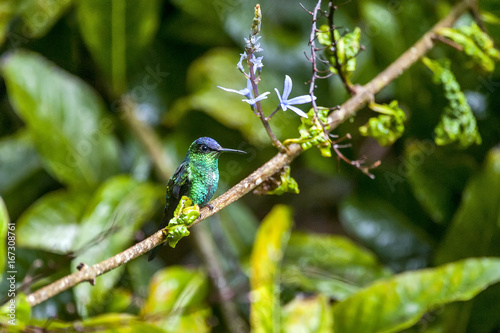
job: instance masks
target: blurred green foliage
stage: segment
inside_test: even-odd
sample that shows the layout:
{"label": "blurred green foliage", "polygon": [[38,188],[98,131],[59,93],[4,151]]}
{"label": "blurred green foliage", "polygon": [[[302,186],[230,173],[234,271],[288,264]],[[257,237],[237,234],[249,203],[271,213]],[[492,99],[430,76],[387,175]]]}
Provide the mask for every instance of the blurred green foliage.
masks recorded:
{"label": "blurred green foliage", "polygon": [[[124,119],[121,106],[126,97],[135,101],[134,115],[156,132],[173,166],[182,160],[191,141],[201,136],[212,136],[223,146],[248,151],[244,157],[221,156],[219,194],[262,165],[276,153],[258,119],[236,94],[226,94],[215,86],[243,89],[247,83],[236,67],[254,16],[255,1],[149,0],[5,0],[0,5],[0,271],[2,329],[8,326],[10,271],[16,270],[16,325],[7,327],[9,332],[23,331],[28,325],[49,330],[108,332],[228,332],[221,303],[231,301],[253,332],[497,332],[500,327],[500,275],[500,136],[498,46],[500,39],[500,12],[497,0],[481,0],[479,15],[486,27],[487,34],[468,12],[451,28],[442,29],[427,59],[414,65],[375,96],[378,104],[369,105],[335,130],[335,134],[352,138],[341,152],[351,159],[383,163],[373,171],[374,181],[354,167],[331,157],[329,141],[311,108],[306,120],[291,112],[278,112],[269,123],[279,140],[300,143],[306,151],[275,178],[275,186],[262,189],[281,196],[248,194],[190,232],[207,232],[217,249],[209,255],[218,262],[230,293],[217,295],[216,283],[188,236],[173,249],[163,246],[161,258],[149,263],[143,256],[97,278],[95,287],[85,282],[30,309],[26,295],[76,270],[80,262],[91,265],[113,256],[157,230],[165,193],[150,157]],[[338,75],[338,68],[353,85],[366,83],[388,66],[450,10],[456,1],[397,1],[367,0],[336,3],[334,37],[337,48],[317,51],[330,62],[317,65],[332,77],[315,81],[319,117],[322,121],[349,95]],[[296,96],[307,94],[312,67],[304,55],[311,32],[311,17],[294,1],[276,0],[261,4],[263,66],[259,92],[281,89],[285,74],[293,78]],[[332,45],[326,19],[319,17],[318,46]],[[15,223],[15,262],[11,268],[7,231],[9,221]],[[275,109],[279,99],[272,93],[261,103],[267,116]],[[304,0],[302,4],[311,11],[316,1]],[[384,113],[373,119],[373,111]]]}

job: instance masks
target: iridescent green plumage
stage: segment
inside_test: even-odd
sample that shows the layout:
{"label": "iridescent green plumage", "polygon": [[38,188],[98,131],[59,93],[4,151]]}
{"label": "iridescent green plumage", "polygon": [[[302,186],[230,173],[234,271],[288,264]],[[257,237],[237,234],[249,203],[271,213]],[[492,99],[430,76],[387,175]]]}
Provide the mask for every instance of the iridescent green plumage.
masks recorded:
{"label": "iridescent green plumage", "polygon": [[[166,190],[166,204],[160,230],[167,226],[182,196],[188,196],[193,202],[201,207],[206,206],[214,194],[217,188],[219,179],[218,160],[220,154],[224,152],[245,153],[244,151],[223,148],[214,140],[208,137],[201,137],[191,144],[184,160],[177,169],[167,183]],[[154,258],[159,250],[158,246],[150,252],[149,262]]]}

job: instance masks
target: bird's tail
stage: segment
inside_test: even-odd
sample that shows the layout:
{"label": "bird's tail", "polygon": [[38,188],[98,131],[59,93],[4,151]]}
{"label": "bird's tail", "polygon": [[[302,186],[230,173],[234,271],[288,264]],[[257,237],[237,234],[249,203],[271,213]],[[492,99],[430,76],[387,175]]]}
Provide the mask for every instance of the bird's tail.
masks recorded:
{"label": "bird's tail", "polygon": [[157,255],[161,247],[160,246],[156,246],[158,247],[153,248],[150,253],[148,257],[148,260],[149,262],[153,260]]}

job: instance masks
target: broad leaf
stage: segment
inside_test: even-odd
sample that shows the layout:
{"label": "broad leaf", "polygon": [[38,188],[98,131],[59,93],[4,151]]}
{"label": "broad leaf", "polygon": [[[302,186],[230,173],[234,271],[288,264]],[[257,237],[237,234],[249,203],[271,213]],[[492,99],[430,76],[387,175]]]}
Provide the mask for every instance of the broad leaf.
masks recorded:
{"label": "broad leaf", "polygon": [[383,262],[388,264],[392,268],[398,271],[418,268],[426,266],[430,249],[429,241],[423,231],[418,229],[403,213],[388,203],[377,199],[352,197],[341,204],[340,211],[340,218],[343,228],[350,234],[361,241],[365,246],[376,252]]}
{"label": "broad leaf", "polygon": [[307,234],[303,233],[292,233],[288,243],[283,263],[282,282],[286,285],[295,286],[309,292],[320,292],[337,299],[344,299],[355,292],[360,288],[380,278],[389,276],[390,272],[382,267],[373,254],[344,237],[336,236]]}
{"label": "broad leaf", "polygon": [[[499,148],[493,148],[488,154],[485,160],[485,164],[480,173],[471,178],[463,192],[461,204],[452,220],[445,236],[438,249],[435,262],[443,263],[473,256],[500,256],[500,205],[500,152]],[[445,318],[460,318],[459,322],[455,320],[447,320],[448,331],[458,331],[466,328],[475,332],[490,332],[500,325],[500,318],[496,315],[500,306],[500,284],[489,289],[467,304],[458,304],[448,311],[453,313],[450,317],[443,314]]]}
{"label": "broad leaf", "polygon": [[[75,241],[74,246],[81,255],[75,258],[72,263],[73,270],[81,262],[90,266],[119,253],[132,244],[134,234],[147,219],[152,216],[160,205],[159,201],[162,196],[163,191],[157,187],[147,183],[140,183],[127,176],[117,176],[104,183],[96,192],[88,205],[80,226],[80,232]],[[119,278],[124,268],[123,265],[97,278],[95,286],[88,284],[80,284],[73,289],[79,306],[78,310],[82,316],[88,316],[89,312],[97,311],[105,305],[106,295]]]}
{"label": "broad leaf", "polygon": [[26,179],[42,167],[41,166],[40,161],[30,134],[28,130],[21,130],[13,135],[7,137],[3,137],[0,141],[0,175],[10,175],[7,177],[0,177],[0,193],[4,194],[15,187],[21,182]]}
{"label": "broad leaf", "polygon": [[274,207],[270,213],[263,220],[257,234],[250,260],[251,264],[250,282],[251,294],[250,322],[252,332],[279,332],[280,328],[279,279],[279,268],[284,253],[284,249],[288,240],[292,223],[291,209],[283,205],[279,205]]}
{"label": "broad leaf", "polygon": [[488,258],[466,260],[449,264],[436,268],[404,273],[383,281],[377,282],[373,284],[334,306],[334,322],[335,332],[349,333],[353,332],[398,332],[415,324],[425,313],[451,302],[468,300],[489,286],[500,281],[500,259]]}
{"label": "broad leaf", "polygon": [[437,148],[430,140],[420,142],[416,141],[408,143],[405,147],[404,160],[407,166],[405,175],[416,198],[432,219],[437,223],[448,223],[451,219],[458,206],[457,197],[460,196],[470,175],[477,167],[475,160],[469,155]]}
{"label": "broad leaf", "polygon": [[483,170],[469,181],[463,193],[461,204],[451,223],[451,225],[438,250],[436,259],[438,263],[444,263],[473,256],[500,256],[500,250],[498,246],[500,239],[500,149],[494,147],[487,156]]}
{"label": "broad leaf", "polygon": [[84,210],[92,194],[87,191],[75,191],[59,190],[45,195],[28,208],[17,221],[18,235],[18,245],[28,248],[39,249],[51,252],[62,254],[77,250],[74,245],[75,240],[82,231],[79,224]]}
{"label": "broad leaf", "polygon": [[208,295],[208,280],[205,274],[201,271],[197,271],[189,270],[179,266],[173,266],[157,272],[151,280],[148,297],[141,310],[141,315],[149,322],[169,332],[209,332],[210,330],[206,322],[211,313],[205,302]]}
{"label": "broad leaf", "polygon": [[21,51],[10,53],[3,57],[1,67],[10,101],[17,113],[26,124],[47,171],[64,184],[74,187],[92,187],[118,170],[118,147],[116,139],[111,133],[113,126],[112,121],[104,116],[104,105],[98,95],[83,81],[58,68],[37,54]]}
{"label": "broad leaf", "polygon": [[[2,14],[0,17],[0,47],[6,39],[13,48],[17,47],[21,44],[27,42],[29,38],[39,38],[46,34],[48,30],[52,27],[71,4],[73,0],[3,0],[0,10]],[[9,34],[9,27],[18,16],[20,19],[19,29]]]}
{"label": "broad leaf", "polygon": [[129,67],[136,63],[139,57],[144,55],[145,48],[150,44],[159,26],[161,0],[138,0],[134,1],[118,0],[86,0],[79,2],[77,9],[78,21],[83,39],[93,57],[102,71],[111,78],[114,95],[124,93],[127,87],[127,74]]}

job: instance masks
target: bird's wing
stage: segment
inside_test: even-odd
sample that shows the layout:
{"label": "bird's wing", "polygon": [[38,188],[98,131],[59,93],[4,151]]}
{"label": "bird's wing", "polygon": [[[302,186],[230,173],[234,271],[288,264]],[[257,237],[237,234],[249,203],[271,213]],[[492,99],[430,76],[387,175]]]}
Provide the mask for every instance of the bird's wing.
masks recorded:
{"label": "bird's wing", "polygon": [[[183,162],[177,169],[167,183],[166,190],[166,202],[163,217],[158,231],[166,227],[172,217],[181,197],[189,192],[191,184],[190,178],[191,177],[187,162]],[[159,251],[160,247],[155,247],[150,253],[148,260],[149,261],[153,260]]]}
{"label": "bird's wing", "polygon": [[167,183],[166,200],[167,205],[179,200],[182,196],[188,193],[191,184],[190,179],[191,177],[187,162],[183,162],[177,169],[173,175]]}

